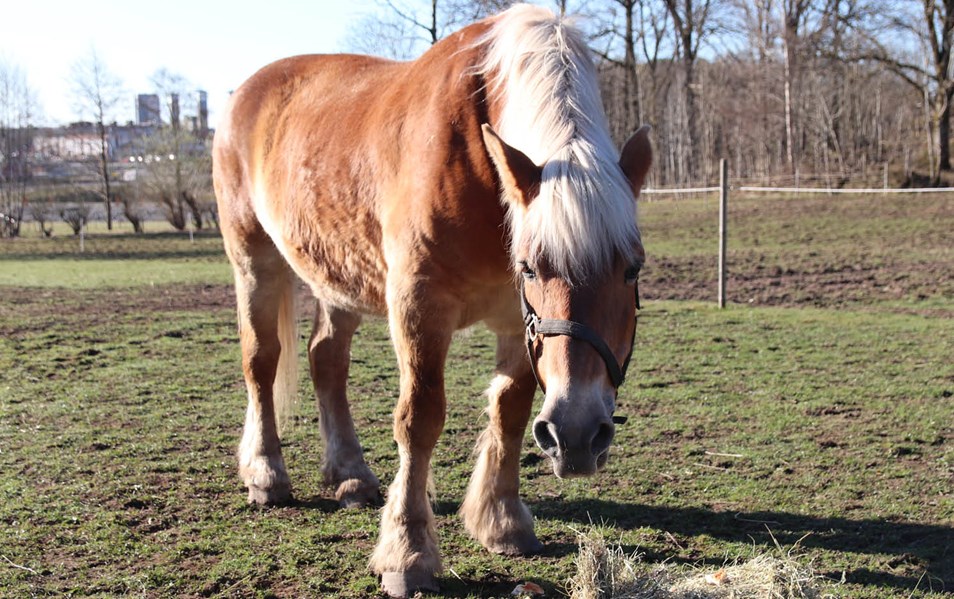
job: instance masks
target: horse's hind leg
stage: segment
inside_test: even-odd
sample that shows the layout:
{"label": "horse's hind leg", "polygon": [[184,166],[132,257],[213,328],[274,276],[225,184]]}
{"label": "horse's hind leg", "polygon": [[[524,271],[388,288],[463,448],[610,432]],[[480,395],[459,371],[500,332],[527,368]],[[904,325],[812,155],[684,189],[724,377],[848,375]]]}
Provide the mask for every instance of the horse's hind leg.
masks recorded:
{"label": "horse's hind leg", "polygon": [[367,466],[354,427],[346,395],[346,389],[350,359],[351,338],[361,321],[360,315],[325,305],[319,300],[317,304],[314,325],[309,346],[309,362],[319,410],[321,431],[325,446],[323,465],[323,475],[326,483],[336,488],[336,498],[343,507],[358,507],[380,502],[380,486],[377,478]]}
{"label": "horse's hind leg", "polygon": [[244,429],[238,453],[240,474],[248,490],[248,502],[260,504],[279,504],[288,502],[291,497],[291,489],[280,447],[279,427],[283,408],[293,401],[296,389],[297,333],[295,326],[293,274],[271,241],[262,235],[240,241],[225,241],[233,265],[238,312],[243,368],[249,398]]}
{"label": "horse's hind leg", "polygon": [[519,497],[519,473],[521,448],[530,413],[536,386],[527,358],[524,337],[520,335],[498,335],[496,376],[487,391],[489,424],[479,439],[477,461],[465,499],[460,509],[467,531],[490,551],[506,554],[524,554],[539,552],[543,548],[534,533],[532,516]]}

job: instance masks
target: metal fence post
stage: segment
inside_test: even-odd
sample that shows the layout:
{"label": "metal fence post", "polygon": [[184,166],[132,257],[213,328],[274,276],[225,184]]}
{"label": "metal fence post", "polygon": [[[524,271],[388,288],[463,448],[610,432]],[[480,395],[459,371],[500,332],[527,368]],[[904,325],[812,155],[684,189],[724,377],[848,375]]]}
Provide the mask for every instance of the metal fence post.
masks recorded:
{"label": "metal fence post", "polygon": [[720,194],[719,217],[719,225],[718,290],[718,304],[719,308],[724,308],[726,301],[726,281],[727,271],[726,267],[727,207],[729,186],[728,181],[728,168],[726,159],[720,159]]}

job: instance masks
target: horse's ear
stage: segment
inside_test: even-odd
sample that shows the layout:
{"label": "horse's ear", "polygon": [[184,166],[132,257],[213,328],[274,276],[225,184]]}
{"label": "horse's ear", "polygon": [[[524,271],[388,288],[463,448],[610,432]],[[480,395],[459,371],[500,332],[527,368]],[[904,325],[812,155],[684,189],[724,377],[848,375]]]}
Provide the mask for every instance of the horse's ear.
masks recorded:
{"label": "horse's ear", "polygon": [[510,201],[527,208],[538,193],[542,178],[542,169],[523,153],[504,142],[494,131],[489,124],[482,124],[482,132],[484,143],[497,171],[504,189],[505,197]]}
{"label": "horse's ear", "polygon": [[651,129],[650,125],[643,125],[634,133],[624,145],[621,154],[619,164],[632,186],[634,194],[638,194],[644,183],[653,159],[652,146],[649,137]]}

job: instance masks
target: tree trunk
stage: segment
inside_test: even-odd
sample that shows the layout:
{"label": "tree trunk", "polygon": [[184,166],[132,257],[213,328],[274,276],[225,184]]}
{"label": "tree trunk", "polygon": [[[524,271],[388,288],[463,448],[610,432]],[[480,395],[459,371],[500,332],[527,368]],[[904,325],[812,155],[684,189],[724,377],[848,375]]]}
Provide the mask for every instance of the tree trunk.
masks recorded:
{"label": "tree trunk", "polygon": [[796,140],[793,93],[795,53],[793,41],[789,38],[788,25],[786,25],[784,72],[784,100],[786,147],[786,158],[790,171],[794,175],[797,169],[796,164],[796,152],[795,148]]}
{"label": "tree trunk", "polygon": [[201,209],[195,196],[191,193],[187,191],[181,191],[181,197],[188,207],[191,213],[193,226],[195,230],[201,230],[204,225]]}
{"label": "tree trunk", "polygon": [[938,171],[952,171],[950,151],[950,130],[951,98],[945,98],[943,94],[939,94],[943,106],[939,112],[937,124],[938,156]]}
{"label": "tree trunk", "polygon": [[696,105],[694,59],[684,56],[684,70],[685,76],[683,93],[686,113],[687,150],[686,155],[686,173],[690,179],[694,178],[698,170],[698,145],[701,141],[698,131],[698,121]]}
{"label": "tree trunk", "polygon": [[642,122],[639,82],[635,51],[635,33],[634,14],[635,0],[625,0],[623,4],[626,19],[625,30],[625,52],[624,65],[626,72],[626,84],[627,128],[631,131],[635,131]]}
{"label": "tree trunk", "polygon": [[787,162],[793,175],[798,173],[802,144],[798,111],[798,105],[795,95],[800,86],[801,65],[799,64],[800,52],[800,31],[803,20],[811,4],[808,0],[786,0],[783,5],[783,32],[782,39],[784,46],[784,90]]}
{"label": "tree trunk", "polygon": [[695,92],[695,76],[694,69],[699,39],[706,27],[705,10],[697,21],[694,9],[694,0],[683,0],[681,7],[677,0],[666,0],[665,3],[676,28],[679,49],[683,65],[684,84],[683,89],[683,100],[685,104],[687,144],[685,155],[687,178],[693,178],[698,168],[698,151],[697,144],[701,142],[698,129],[698,122]]}
{"label": "tree trunk", "polygon": [[102,119],[97,123],[100,142],[100,160],[101,174],[104,186],[104,199],[107,223],[107,229],[112,231],[112,206],[111,201],[112,195],[110,185],[108,166],[108,155],[106,135],[106,129]]}
{"label": "tree trunk", "polygon": [[935,142],[936,138],[935,133],[936,129],[935,124],[935,116],[932,110],[928,89],[924,88],[923,94],[924,124],[927,142],[926,146],[928,155],[928,162],[930,171],[929,175],[933,181],[937,181],[939,174],[936,170],[937,163],[935,151],[937,147]]}

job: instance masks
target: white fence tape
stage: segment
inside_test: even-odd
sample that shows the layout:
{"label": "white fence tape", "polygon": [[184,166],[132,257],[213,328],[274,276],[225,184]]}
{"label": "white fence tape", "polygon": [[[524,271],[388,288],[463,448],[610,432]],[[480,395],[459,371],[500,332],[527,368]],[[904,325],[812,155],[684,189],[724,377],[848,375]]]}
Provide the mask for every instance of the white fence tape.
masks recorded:
{"label": "white fence tape", "polygon": [[[766,187],[741,186],[729,188],[734,190],[757,193],[761,192],[788,193],[808,193],[820,195],[825,194],[885,194],[924,193],[949,193],[954,192],[954,187],[936,188],[909,188],[905,189],[889,188],[818,188],[796,187]],[[644,189],[639,193],[654,195],[672,195],[717,192],[721,189],[717,186],[713,187],[687,188],[683,189]]]}
{"label": "white fence tape", "polygon": [[716,186],[716,187],[695,188],[677,189],[642,189],[639,194],[674,194],[672,195],[682,194],[701,193],[716,192],[720,190],[720,187]]}
{"label": "white fence tape", "polygon": [[902,193],[937,193],[954,192],[954,188],[909,188],[905,189],[891,188],[810,188],[788,187],[763,187],[741,186],[735,189],[745,192],[768,192],[791,193],[839,194],[884,194],[893,193],[897,194]]}

